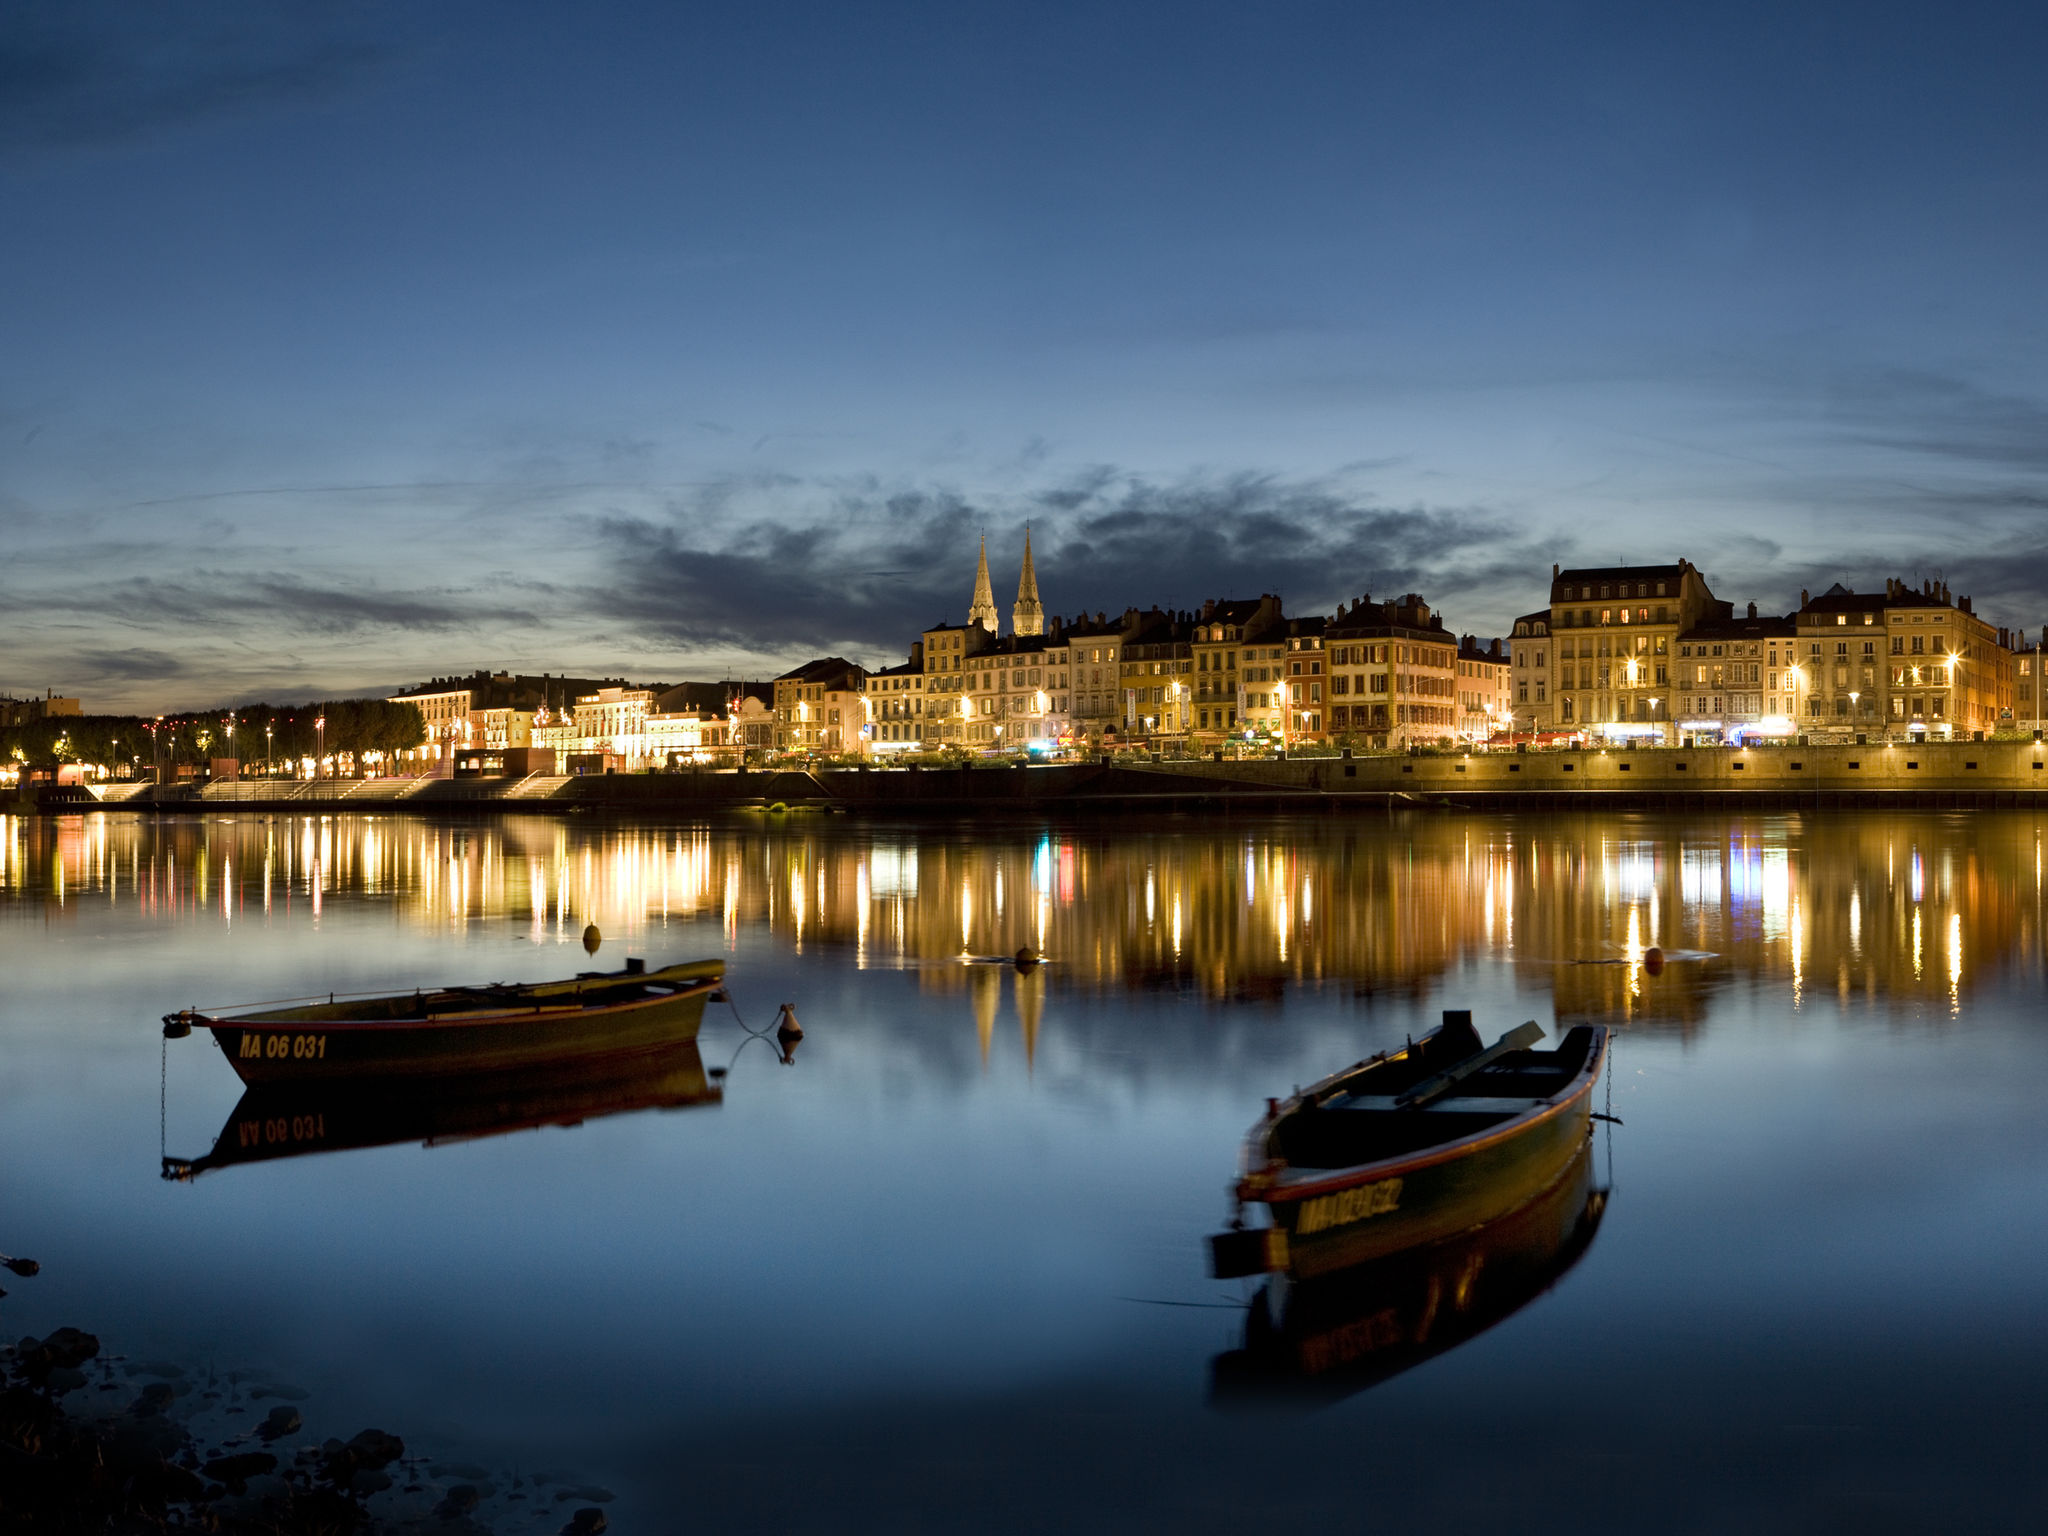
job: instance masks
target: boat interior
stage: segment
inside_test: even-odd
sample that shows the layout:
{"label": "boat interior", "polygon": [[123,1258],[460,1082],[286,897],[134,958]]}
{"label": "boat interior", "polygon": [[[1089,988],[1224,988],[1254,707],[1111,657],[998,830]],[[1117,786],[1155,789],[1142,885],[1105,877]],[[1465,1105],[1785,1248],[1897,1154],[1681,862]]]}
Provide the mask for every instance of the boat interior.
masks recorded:
{"label": "boat interior", "polygon": [[721,978],[717,963],[692,962],[648,972],[638,961],[629,961],[624,969],[614,972],[584,972],[572,979],[532,984],[499,983],[424,991],[381,997],[332,1000],[221,1017],[221,1022],[229,1025],[424,1020],[452,1015],[546,1009],[580,1009],[613,1006],[681,992]]}
{"label": "boat interior", "polygon": [[[1588,1068],[1599,1034],[1592,1026],[1574,1026],[1551,1051],[1515,1047],[1512,1033],[1492,1048],[1484,1047],[1466,1012],[1447,1012],[1442,1028],[1401,1051],[1365,1062],[1303,1091],[1296,1106],[1281,1115],[1269,1135],[1268,1154],[1298,1169],[1341,1169],[1417,1151],[1483,1131],[1529,1112],[1571,1083]],[[1532,1040],[1541,1032],[1523,1025]]]}

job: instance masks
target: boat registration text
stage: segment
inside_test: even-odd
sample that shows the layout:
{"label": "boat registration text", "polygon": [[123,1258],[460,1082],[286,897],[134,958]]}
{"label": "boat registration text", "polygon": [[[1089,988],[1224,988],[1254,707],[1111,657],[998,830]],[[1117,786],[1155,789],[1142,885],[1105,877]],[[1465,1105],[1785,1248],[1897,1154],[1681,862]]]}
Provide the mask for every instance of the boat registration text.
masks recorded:
{"label": "boat registration text", "polygon": [[1402,1179],[1392,1178],[1305,1201],[1301,1204],[1295,1228],[1296,1235],[1308,1235],[1333,1227],[1349,1224],[1396,1210],[1402,1186]]}
{"label": "boat registration text", "polygon": [[269,1033],[247,1031],[242,1034],[238,1050],[238,1059],[265,1058],[324,1059],[327,1041],[326,1035]]}

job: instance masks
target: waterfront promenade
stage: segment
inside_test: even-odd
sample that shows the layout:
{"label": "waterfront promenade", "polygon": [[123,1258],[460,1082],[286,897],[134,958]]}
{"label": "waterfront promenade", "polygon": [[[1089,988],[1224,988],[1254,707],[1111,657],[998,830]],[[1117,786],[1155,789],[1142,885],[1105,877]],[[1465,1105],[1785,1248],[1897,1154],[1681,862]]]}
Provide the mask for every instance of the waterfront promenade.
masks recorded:
{"label": "waterfront promenade", "polygon": [[1508,809],[1580,805],[1819,807],[1881,805],[1987,808],[2031,804],[2048,789],[2048,749],[2033,739],[1981,741],[1441,754],[1248,760],[1136,760],[1025,766],[788,769],[448,780],[389,779],[117,786],[45,793],[35,808],[49,815],[98,810],[167,815],[230,810],[354,811],[438,814],[820,809],[905,813],[1003,807],[1080,810],[1153,805],[1382,809],[1407,805]]}

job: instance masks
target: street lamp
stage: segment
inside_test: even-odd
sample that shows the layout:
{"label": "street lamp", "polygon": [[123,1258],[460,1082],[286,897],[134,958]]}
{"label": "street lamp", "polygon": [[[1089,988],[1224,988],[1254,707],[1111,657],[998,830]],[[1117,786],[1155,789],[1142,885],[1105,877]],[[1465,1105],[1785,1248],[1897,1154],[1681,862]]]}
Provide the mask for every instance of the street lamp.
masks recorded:
{"label": "street lamp", "polygon": [[324,738],[325,718],[323,714],[316,718],[315,724],[316,734],[316,752],[314,776],[316,780],[321,777],[324,755]]}
{"label": "street lamp", "polygon": [[266,778],[271,777],[274,771],[272,764],[272,745],[274,733],[274,725],[267,721],[265,726],[266,748]]}

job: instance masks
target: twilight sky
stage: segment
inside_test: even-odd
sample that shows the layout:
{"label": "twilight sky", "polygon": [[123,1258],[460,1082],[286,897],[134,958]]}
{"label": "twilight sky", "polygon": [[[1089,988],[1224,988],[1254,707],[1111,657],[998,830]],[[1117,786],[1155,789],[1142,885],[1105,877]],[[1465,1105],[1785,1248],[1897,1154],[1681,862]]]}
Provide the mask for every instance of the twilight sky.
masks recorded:
{"label": "twilight sky", "polygon": [[668,679],[766,675],[822,650],[888,664],[927,623],[963,620],[982,528],[1006,612],[1028,520],[1048,610],[1066,613],[1279,590],[1296,613],[1414,588],[1483,636],[1543,601],[1550,563],[1695,560],[1719,596],[1785,611],[1802,588],[1941,573],[1994,621],[2039,626],[2048,602],[2048,6],[1834,5],[924,4],[29,4],[0,11],[0,693],[56,688],[98,708],[159,708],[386,688],[480,665]]}

